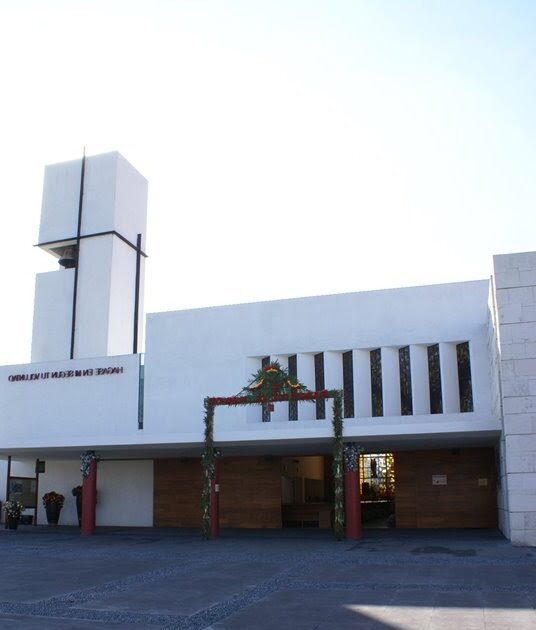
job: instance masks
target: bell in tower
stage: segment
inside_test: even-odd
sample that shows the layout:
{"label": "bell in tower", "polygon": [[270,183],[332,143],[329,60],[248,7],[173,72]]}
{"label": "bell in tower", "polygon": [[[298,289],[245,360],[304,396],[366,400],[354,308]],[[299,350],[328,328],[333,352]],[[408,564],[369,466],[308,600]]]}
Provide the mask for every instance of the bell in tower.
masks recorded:
{"label": "bell in tower", "polygon": [[71,269],[76,267],[77,257],[77,250],[76,246],[67,246],[63,251],[59,260],[59,265],[65,269]]}

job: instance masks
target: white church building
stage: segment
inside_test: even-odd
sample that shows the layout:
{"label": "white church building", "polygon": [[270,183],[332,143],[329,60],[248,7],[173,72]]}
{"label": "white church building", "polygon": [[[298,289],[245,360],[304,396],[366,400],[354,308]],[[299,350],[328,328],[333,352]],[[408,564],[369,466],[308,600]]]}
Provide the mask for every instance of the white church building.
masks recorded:
{"label": "white church building", "polygon": [[[0,366],[0,454],[4,479],[0,479],[0,501],[21,497],[34,524],[46,524],[41,495],[53,490],[66,496],[59,525],[78,524],[73,488],[81,484],[80,455],[91,450],[98,456],[96,526],[201,527],[201,455],[204,443],[203,398],[237,394],[256,370],[275,361],[311,390],[339,389],[344,392],[344,441],[362,446],[360,488],[364,519],[402,528],[498,528],[516,545],[536,545],[536,252],[495,256],[492,279],[149,314],[145,323],[143,311],[147,185],[145,178],[117,152],[46,166],[38,245],[59,260],[58,270],[36,275],[31,364]],[[331,527],[333,490],[331,471],[333,433],[329,400],[216,409],[214,444],[221,450],[220,521],[221,527]],[[145,325],[145,352],[140,348]]]}

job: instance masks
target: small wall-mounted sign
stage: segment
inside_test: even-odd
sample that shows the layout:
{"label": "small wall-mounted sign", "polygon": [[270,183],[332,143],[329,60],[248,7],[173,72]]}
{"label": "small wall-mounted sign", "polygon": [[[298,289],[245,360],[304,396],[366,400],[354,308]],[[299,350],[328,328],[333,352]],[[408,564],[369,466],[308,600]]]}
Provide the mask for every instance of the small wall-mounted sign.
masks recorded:
{"label": "small wall-mounted sign", "polygon": [[432,485],[447,485],[447,475],[432,475]]}
{"label": "small wall-mounted sign", "polygon": [[479,478],[478,481],[478,485],[481,486],[488,486],[488,479],[486,478]]}

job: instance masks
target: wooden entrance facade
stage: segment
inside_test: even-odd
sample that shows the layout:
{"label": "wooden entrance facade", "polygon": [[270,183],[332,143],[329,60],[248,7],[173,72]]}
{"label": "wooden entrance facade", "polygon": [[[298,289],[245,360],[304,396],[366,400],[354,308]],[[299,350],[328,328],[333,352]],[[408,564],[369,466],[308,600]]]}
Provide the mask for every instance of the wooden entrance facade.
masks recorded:
{"label": "wooden entrance facade", "polygon": [[[262,457],[222,457],[221,468],[219,508],[219,522],[221,527],[240,528],[281,528],[281,481],[280,458]],[[201,459],[174,459],[155,460],[154,477],[155,482],[154,495],[154,521],[156,527],[201,527],[201,513],[200,502],[202,478]]]}
{"label": "wooden entrance facade", "polygon": [[494,448],[472,448],[423,451],[402,451],[396,454],[395,460],[396,496],[395,500],[397,528],[497,528],[497,497],[495,452]]}
{"label": "wooden entrance facade", "polygon": [[[471,448],[422,451],[402,451],[395,453],[395,475],[396,481],[395,504],[396,526],[400,528],[496,528],[497,514],[495,455],[493,448]],[[222,457],[219,502],[221,528],[280,528],[284,525],[283,516],[288,512],[283,505],[282,474],[282,457]],[[170,458],[154,460],[154,523],[156,527],[179,527],[198,528],[201,524],[200,494],[202,479],[200,458]],[[330,481],[331,458],[326,456],[326,486]]]}

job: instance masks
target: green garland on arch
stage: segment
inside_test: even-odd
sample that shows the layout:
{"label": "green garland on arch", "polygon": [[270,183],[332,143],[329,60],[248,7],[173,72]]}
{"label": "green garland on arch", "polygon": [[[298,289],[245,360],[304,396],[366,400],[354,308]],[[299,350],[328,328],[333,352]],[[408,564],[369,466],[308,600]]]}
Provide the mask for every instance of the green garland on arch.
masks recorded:
{"label": "green garland on arch", "polygon": [[269,401],[277,397],[284,397],[290,400],[298,393],[313,393],[304,385],[295,378],[289,374],[288,370],[281,366],[276,359],[264,367],[260,369],[252,375],[249,383],[239,392],[238,397],[243,396],[252,402],[259,402],[259,400],[264,400]]}
{"label": "green garland on arch", "polygon": [[333,397],[333,417],[332,422],[334,438],[333,463],[334,495],[334,533],[337,540],[342,540],[345,534],[344,527],[345,508],[344,503],[343,472],[343,418],[342,414],[343,404],[343,392],[339,390],[332,391]]}
{"label": "green garland on arch", "polygon": [[[286,378],[277,388],[277,382],[264,381],[253,396],[250,391],[241,390],[242,396],[222,397],[208,397],[204,399],[204,448],[202,456],[202,494],[201,498],[202,516],[202,534],[205,539],[210,539],[211,513],[211,486],[214,475],[215,464],[214,433],[214,421],[215,407],[219,405],[233,406],[262,403],[272,400],[298,400],[333,399],[333,416],[332,423],[334,438],[333,461],[334,496],[334,533],[337,540],[343,539],[345,534],[344,527],[344,518],[345,514],[343,480],[343,390],[324,390],[317,392],[308,391],[298,381],[287,381],[288,375],[282,370],[278,373]],[[259,383],[263,375],[259,372],[254,378],[252,383]],[[280,368],[273,363],[270,367]]]}
{"label": "green garland on arch", "polygon": [[210,539],[211,499],[211,485],[214,474],[214,417],[215,405],[206,397],[204,403],[205,414],[204,419],[205,428],[204,433],[204,449],[202,457],[202,494],[201,498],[202,516],[202,534],[204,539]]}

